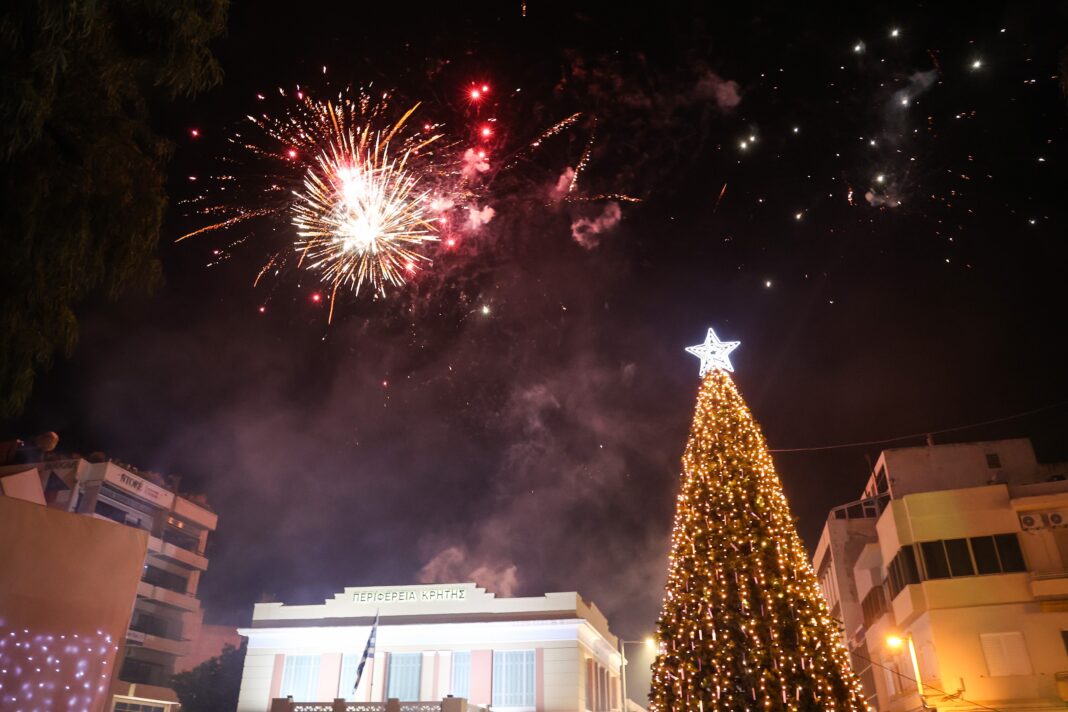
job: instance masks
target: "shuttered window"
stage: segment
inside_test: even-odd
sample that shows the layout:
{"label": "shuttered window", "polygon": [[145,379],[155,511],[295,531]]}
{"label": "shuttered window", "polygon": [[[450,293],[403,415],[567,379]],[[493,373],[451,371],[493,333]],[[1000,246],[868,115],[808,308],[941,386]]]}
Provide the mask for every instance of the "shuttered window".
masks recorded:
{"label": "shuttered window", "polygon": [[387,697],[397,699],[401,701],[419,701],[420,695],[422,652],[414,653],[390,653],[389,658],[388,683],[388,692]]}
{"label": "shuttered window", "polygon": [[526,707],[533,708],[535,703],[535,654],[532,649],[522,651],[494,651],[492,682],[492,703],[494,707]]}
{"label": "shuttered window", "polygon": [[320,659],[319,655],[293,656],[285,656],[280,693],[282,697],[292,696],[293,700],[302,702],[316,701],[318,694],[318,686]]}
{"label": "shuttered window", "polygon": [[999,633],[984,633],[979,636],[990,676],[997,677],[1032,674],[1032,669],[1024,637],[1021,632],[1003,632]]}
{"label": "shuttered window", "polygon": [[451,684],[451,694],[455,697],[469,698],[470,690],[470,678],[471,656],[471,652],[453,652],[452,657]]}

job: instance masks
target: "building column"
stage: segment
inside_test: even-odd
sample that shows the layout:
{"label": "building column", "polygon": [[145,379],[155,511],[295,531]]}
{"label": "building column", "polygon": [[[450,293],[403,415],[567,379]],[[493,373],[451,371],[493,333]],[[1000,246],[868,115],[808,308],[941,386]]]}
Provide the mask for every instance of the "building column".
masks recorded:
{"label": "building column", "polygon": [[474,704],[485,705],[492,702],[492,676],[493,650],[475,650],[471,652],[470,671],[470,685],[469,698]]}

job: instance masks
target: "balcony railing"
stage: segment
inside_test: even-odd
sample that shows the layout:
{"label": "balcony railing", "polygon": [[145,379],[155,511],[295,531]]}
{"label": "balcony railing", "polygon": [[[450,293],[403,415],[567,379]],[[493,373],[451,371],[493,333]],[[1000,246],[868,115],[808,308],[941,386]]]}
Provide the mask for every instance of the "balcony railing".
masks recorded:
{"label": "balcony railing", "polygon": [[271,712],[486,712],[486,708],[468,702],[462,698],[446,698],[439,701],[414,701],[402,702],[392,699],[386,702],[351,702],[340,699],[329,702],[305,702],[282,699],[273,699],[270,709]]}
{"label": "balcony railing", "polygon": [[[441,702],[404,702],[399,705],[400,712],[441,712],[442,708]],[[385,712],[388,703],[357,702],[346,702],[345,707],[345,712]],[[334,712],[334,707],[332,703],[319,703],[293,702],[293,712]]]}

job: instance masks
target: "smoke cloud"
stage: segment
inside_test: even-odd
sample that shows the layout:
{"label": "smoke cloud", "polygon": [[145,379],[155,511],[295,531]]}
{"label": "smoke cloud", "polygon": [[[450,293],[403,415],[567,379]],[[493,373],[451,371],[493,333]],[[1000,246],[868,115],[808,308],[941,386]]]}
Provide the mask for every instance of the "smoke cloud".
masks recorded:
{"label": "smoke cloud", "polygon": [[468,207],[468,226],[470,230],[474,231],[487,224],[492,220],[495,215],[495,210],[489,206],[485,206],[480,209],[477,205]]}
{"label": "smoke cloud", "polygon": [[464,153],[462,158],[463,164],[461,171],[462,176],[467,180],[473,180],[480,174],[489,170],[490,165],[484,154],[469,148]]}
{"label": "smoke cloud", "polygon": [[567,167],[559,177],[554,185],[550,190],[550,200],[557,201],[564,199],[568,194],[574,181],[575,171],[573,167]]}
{"label": "smoke cloud", "polygon": [[736,107],[741,101],[740,89],[738,83],[732,80],[726,80],[710,70],[706,70],[699,78],[693,91],[698,100],[713,100],[720,110],[728,111]]}
{"label": "smoke cloud", "polygon": [[584,217],[573,220],[571,226],[571,233],[574,240],[588,250],[596,247],[600,242],[602,235],[616,226],[621,218],[621,210],[619,204],[615,202],[608,202],[599,215],[593,218]]}

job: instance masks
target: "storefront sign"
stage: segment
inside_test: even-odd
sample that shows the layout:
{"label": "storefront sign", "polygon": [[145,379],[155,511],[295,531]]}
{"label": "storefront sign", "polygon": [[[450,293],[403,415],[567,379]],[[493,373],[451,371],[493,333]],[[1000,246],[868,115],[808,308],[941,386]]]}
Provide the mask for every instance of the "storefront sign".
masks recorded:
{"label": "storefront sign", "polygon": [[170,492],[149,482],[143,478],[125,471],[114,465],[108,465],[104,479],[108,482],[147,501],[164,508],[170,508],[172,504],[174,495]]}
{"label": "storefront sign", "polygon": [[361,603],[373,602],[377,603],[396,602],[427,602],[450,601],[462,601],[467,600],[467,589],[462,587],[442,587],[440,588],[407,588],[385,589],[370,591],[357,591],[354,595],[354,602]]}

